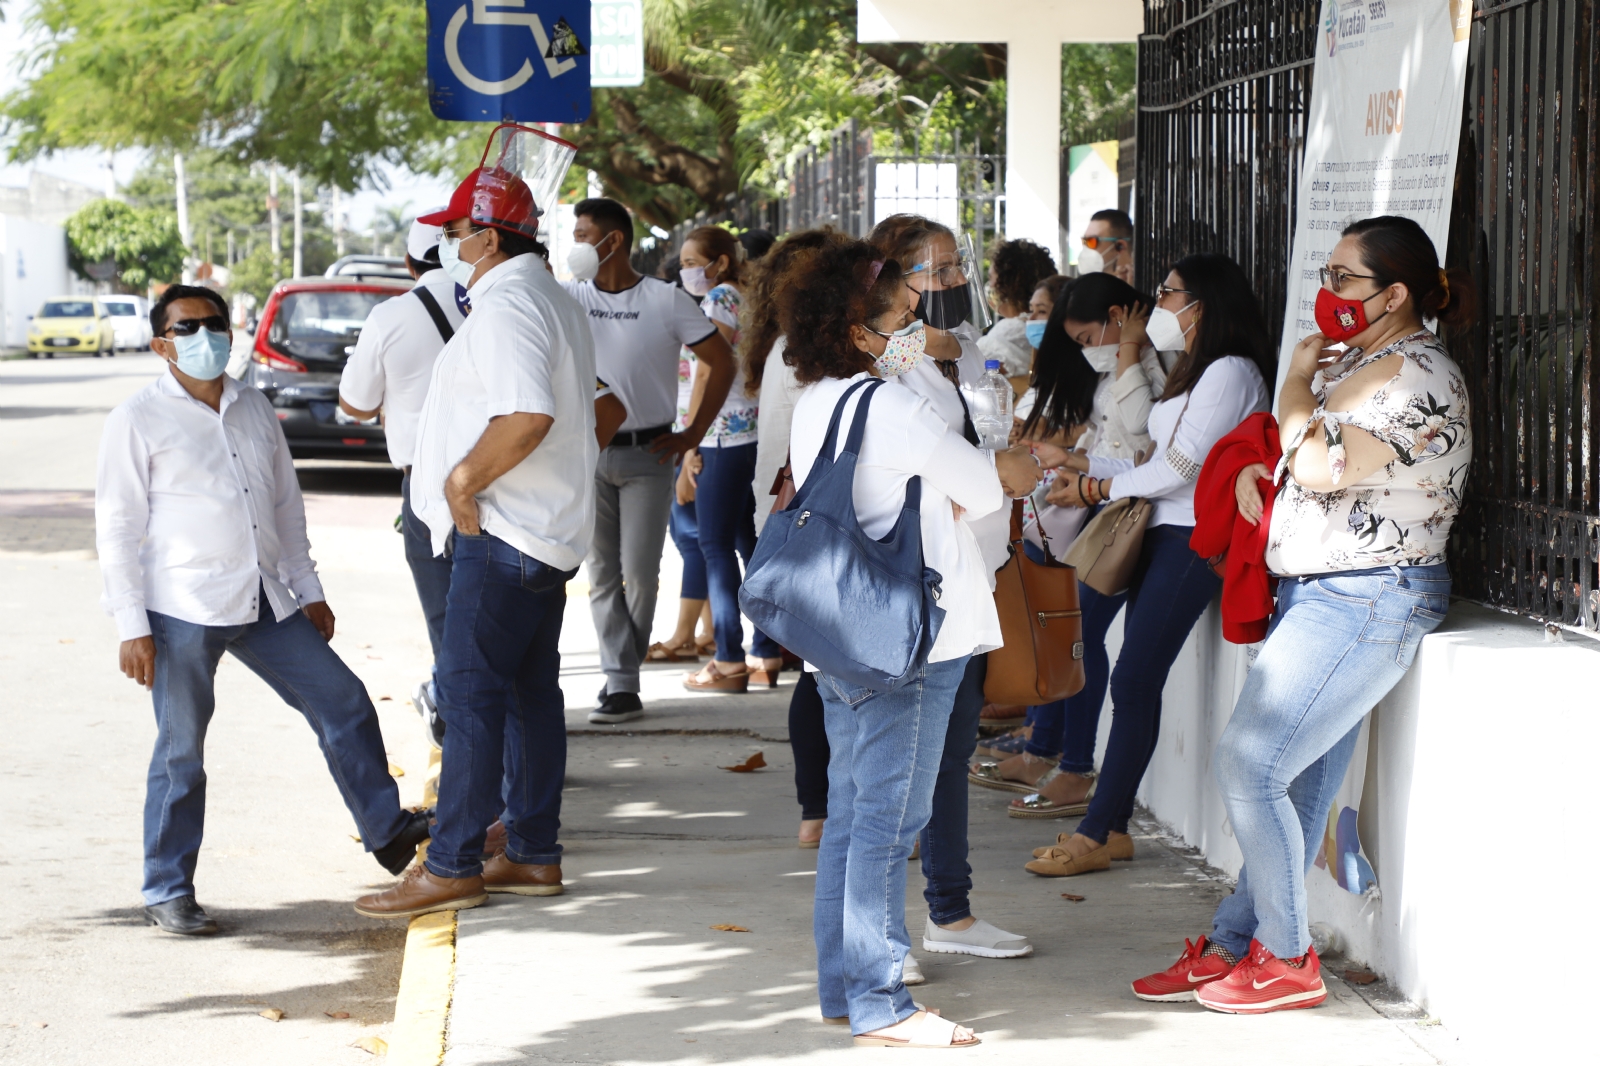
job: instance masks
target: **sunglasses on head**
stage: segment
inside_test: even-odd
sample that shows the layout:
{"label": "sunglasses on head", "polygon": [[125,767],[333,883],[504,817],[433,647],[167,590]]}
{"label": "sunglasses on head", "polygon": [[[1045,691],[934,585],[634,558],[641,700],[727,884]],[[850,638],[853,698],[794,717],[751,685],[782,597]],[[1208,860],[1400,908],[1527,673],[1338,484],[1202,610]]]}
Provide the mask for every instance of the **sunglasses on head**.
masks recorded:
{"label": "sunglasses on head", "polygon": [[181,319],[170,323],[166,332],[179,336],[192,336],[202,327],[212,332],[221,333],[227,332],[230,328],[228,320],[225,316],[219,314],[198,318],[191,318]]}

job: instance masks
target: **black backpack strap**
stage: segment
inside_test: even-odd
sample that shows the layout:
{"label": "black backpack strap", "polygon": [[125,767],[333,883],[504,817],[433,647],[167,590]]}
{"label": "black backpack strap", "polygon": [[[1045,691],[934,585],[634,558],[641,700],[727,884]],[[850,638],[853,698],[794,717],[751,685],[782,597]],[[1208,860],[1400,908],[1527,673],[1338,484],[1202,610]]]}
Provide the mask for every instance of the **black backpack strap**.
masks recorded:
{"label": "black backpack strap", "polygon": [[412,291],[423,305],[432,319],[443,341],[447,343],[452,339],[454,330],[443,310],[431,292],[425,286],[417,285]]}

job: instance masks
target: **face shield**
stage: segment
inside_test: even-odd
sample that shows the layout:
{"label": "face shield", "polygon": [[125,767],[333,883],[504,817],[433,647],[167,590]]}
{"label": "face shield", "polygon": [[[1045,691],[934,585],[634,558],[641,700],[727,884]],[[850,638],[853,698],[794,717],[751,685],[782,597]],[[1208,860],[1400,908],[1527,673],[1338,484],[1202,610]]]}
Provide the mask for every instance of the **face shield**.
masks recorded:
{"label": "face shield", "polygon": [[576,147],[570,143],[539,130],[515,124],[501,124],[492,131],[479,166],[471,200],[470,217],[474,223],[534,237],[538,236],[539,218],[556,200],[562,183],[576,153]]}
{"label": "face shield", "polygon": [[934,329],[949,330],[963,322],[970,322],[981,331],[987,329],[992,322],[984,293],[981,265],[969,234],[960,234],[954,237],[939,233],[932,236],[916,256],[917,261],[907,267],[906,281],[916,294],[915,315]]}

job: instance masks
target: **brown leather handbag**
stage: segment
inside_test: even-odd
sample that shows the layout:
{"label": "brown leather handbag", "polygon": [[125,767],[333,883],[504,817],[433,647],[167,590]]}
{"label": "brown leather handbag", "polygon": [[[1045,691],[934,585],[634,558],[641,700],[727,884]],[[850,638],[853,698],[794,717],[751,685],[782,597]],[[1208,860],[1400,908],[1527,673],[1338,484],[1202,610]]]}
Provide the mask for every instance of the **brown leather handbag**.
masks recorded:
{"label": "brown leather handbag", "polygon": [[995,600],[1004,641],[1003,647],[989,652],[984,693],[986,703],[1029,706],[1065,699],[1084,688],[1084,650],[1077,573],[1073,567],[1057,563],[1047,546],[1045,564],[1036,563],[1023,552],[1022,500],[1013,503],[1009,560],[996,573]]}

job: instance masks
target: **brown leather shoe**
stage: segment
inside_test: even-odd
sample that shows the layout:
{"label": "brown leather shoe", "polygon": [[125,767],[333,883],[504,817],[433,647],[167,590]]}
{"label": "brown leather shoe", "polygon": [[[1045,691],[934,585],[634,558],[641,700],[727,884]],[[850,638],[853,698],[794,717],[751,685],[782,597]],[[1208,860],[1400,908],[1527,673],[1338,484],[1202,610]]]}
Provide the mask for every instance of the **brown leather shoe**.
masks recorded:
{"label": "brown leather shoe", "polygon": [[484,890],[490,893],[507,893],[529,896],[554,896],[564,893],[560,864],[523,864],[510,861],[503,850],[484,864],[483,875]]}
{"label": "brown leather shoe", "polygon": [[1050,848],[1044,855],[1025,864],[1025,869],[1039,876],[1052,877],[1075,876],[1090,872],[1109,870],[1111,861],[1109,850],[1104,844],[1081,856],[1075,856],[1063,846]]}
{"label": "brown leather shoe", "polygon": [[374,918],[408,918],[432,912],[474,908],[487,901],[483,878],[479,876],[464,878],[444,878],[432,874],[422,862],[411,867],[400,881],[385,891],[361,897],[356,901],[355,910],[361,915]]}
{"label": "brown leather shoe", "polygon": [[[1132,835],[1111,831],[1106,844],[1110,859],[1114,861],[1131,861],[1134,857],[1134,848]],[[1032,853],[1034,858],[1040,858],[1057,846],[1065,844],[1074,834],[1070,832],[1058,833],[1056,844],[1035,848]]]}
{"label": "brown leather shoe", "polygon": [[507,846],[507,831],[503,823],[498,819],[488,827],[481,857],[486,861]]}

